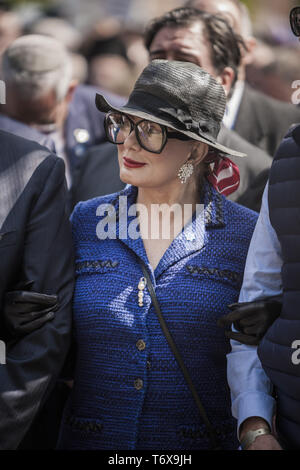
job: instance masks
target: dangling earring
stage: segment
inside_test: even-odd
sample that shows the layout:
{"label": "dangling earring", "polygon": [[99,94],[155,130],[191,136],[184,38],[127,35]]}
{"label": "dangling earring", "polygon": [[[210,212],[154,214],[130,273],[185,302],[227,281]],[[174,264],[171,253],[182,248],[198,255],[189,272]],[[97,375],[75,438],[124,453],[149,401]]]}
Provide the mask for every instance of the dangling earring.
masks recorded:
{"label": "dangling earring", "polygon": [[178,176],[182,184],[185,184],[187,180],[191,177],[194,171],[194,167],[192,163],[188,162],[187,162],[183,164],[180,169],[177,176]]}

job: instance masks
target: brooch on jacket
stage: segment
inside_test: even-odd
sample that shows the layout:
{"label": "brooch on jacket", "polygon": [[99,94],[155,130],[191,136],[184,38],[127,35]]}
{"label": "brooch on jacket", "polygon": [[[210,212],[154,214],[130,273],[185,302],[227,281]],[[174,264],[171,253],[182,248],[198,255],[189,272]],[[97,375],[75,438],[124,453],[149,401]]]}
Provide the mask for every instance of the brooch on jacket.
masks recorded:
{"label": "brooch on jacket", "polygon": [[140,307],[143,307],[144,291],[144,290],[146,286],[146,279],[143,277],[141,277],[138,286],[138,303]]}

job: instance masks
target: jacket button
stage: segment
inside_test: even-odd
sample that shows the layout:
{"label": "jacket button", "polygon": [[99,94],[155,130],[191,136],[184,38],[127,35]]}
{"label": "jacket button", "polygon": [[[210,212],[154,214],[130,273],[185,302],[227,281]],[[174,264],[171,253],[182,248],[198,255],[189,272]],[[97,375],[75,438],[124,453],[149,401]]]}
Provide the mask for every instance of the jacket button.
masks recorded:
{"label": "jacket button", "polygon": [[136,346],[139,351],[143,351],[146,347],[146,343],[141,339],[139,339],[136,344]]}
{"label": "jacket button", "polygon": [[143,387],[143,380],[139,378],[137,379],[135,379],[134,382],[134,386],[136,390],[141,390]]}

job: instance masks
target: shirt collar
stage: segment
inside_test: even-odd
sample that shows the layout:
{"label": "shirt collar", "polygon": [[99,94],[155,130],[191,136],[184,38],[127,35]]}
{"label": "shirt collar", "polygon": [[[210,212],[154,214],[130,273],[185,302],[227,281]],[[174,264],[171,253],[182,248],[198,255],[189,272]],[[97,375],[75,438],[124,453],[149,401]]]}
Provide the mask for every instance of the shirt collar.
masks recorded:
{"label": "shirt collar", "polygon": [[229,129],[233,129],[237,117],[241,102],[244,90],[245,84],[245,82],[241,80],[238,80],[234,86],[234,87],[231,98],[227,101],[226,108],[223,120],[223,124]]}

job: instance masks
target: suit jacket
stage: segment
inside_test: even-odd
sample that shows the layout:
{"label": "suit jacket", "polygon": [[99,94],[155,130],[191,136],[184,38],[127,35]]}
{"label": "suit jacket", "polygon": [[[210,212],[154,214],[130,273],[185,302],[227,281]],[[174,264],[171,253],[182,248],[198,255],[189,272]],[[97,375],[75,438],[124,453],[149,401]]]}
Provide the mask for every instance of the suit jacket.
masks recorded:
{"label": "suit jacket", "polygon": [[53,141],[45,135],[31,127],[21,122],[2,114],[0,114],[0,129],[2,130],[36,142],[48,148],[51,152],[55,152],[55,146]]}
{"label": "suit jacket", "polygon": [[117,146],[109,142],[105,142],[89,149],[86,154],[82,159],[82,165],[78,166],[73,178],[73,184],[71,189],[72,201],[72,208],[80,201],[85,201],[92,198],[120,191],[125,187],[125,183],[122,182],[119,177],[119,170]]}
{"label": "suit jacket", "polygon": [[[45,148],[35,143],[0,130],[1,155],[0,160],[0,186],[1,190],[0,211],[0,339],[6,338],[6,365],[0,365],[0,449],[13,449],[17,448],[46,399],[63,365],[70,341],[71,313],[71,302],[73,290],[73,257],[69,218],[66,209],[66,187],[64,173],[64,162],[52,154]],[[1,310],[5,293],[15,289],[24,281],[33,281],[32,291],[58,295],[59,306],[54,319],[33,332],[16,341],[11,341],[2,319]]]}
{"label": "suit jacket", "polygon": [[245,158],[231,156],[230,159],[238,165],[240,173],[240,184],[238,189],[227,198],[258,212],[260,209],[263,192],[268,179],[269,171],[272,163],[272,159],[266,152],[251,144],[240,136],[235,132],[228,129],[224,126],[222,126],[218,137],[219,142],[224,145],[247,154]]}
{"label": "suit jacket", "polygon": [[300,108],[294,105],[279,101],[260,92],[254,89],[246,83],[234,128],[235,131],[248,141],[266,151],[269,155],[274,156],[275,152],[283,138],[292,124],[300,122]]}

